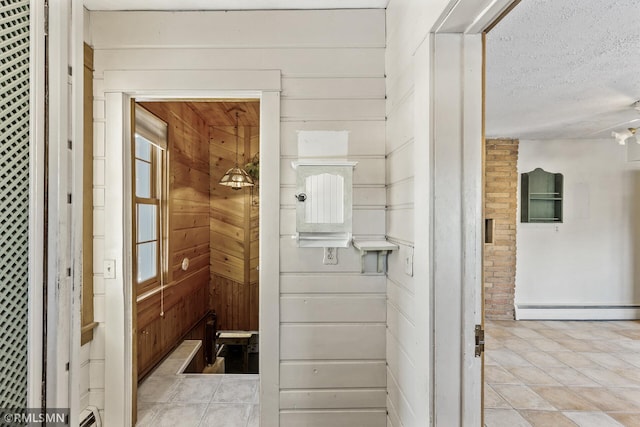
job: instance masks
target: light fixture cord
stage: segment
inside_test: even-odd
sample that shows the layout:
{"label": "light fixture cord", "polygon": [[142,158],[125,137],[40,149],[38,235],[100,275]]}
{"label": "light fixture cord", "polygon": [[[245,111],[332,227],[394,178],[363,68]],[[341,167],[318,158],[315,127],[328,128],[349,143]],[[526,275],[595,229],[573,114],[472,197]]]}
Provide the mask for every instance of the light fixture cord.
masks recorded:
{"label": "light fixture cord", "polygon": [[238,141],[238,131],[239,117],[238,119],[239,114],[237,110],[236,112],[236,123],[235,127],[236,147],[236,168],[240,167],[239,166],[238,157],[239,156],[238,151],[238,146],[239,148]]}

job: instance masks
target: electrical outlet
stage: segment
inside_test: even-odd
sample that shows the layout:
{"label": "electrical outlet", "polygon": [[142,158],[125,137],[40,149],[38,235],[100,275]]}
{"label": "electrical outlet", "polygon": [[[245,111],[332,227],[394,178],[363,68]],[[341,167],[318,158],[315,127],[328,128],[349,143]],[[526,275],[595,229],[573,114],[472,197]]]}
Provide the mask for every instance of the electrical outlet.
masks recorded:
{"label": "electrical outlet", "polygon": [[323,263],[325,265],[336,265],[338,264],[337,255],[337,248],[324,248],[324,252]]}

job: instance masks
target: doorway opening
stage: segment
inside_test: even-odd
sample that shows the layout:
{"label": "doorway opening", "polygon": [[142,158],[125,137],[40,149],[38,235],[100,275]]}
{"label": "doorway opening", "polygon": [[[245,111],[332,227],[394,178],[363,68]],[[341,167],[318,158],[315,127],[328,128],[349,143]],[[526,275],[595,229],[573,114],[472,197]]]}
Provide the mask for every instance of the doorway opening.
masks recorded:
{"label": "doorway opening", "polygon": [[[588,296],[590,279],[580,274],[595,275],[606,261],[585,264],[584,259],[594,257],[602,249],[588,241],[595,235],[613,234],[602,230],[602,220],[597,221],[596,232],[578,232],[588,227],[588,217],[598,215],[588,201],[588,182],[595,188],[601,172],[591,166],[605,164],[609,177],[622,172],[613,165],[619,160],[587,138],[575,142],[557,137],[542,136],[518,139],[521,130],[502,138],[487,139],[483,146],[483,218],[486,226],[483,250],[483,312],[486,327],[483,403],[485,425],[633,425],[640,415],[635,392],[640,384],[640,360],[636,354],[640,344],[639,322],[632,320],[621,321],[612,319],[632,319],[633,307],[597,305]],[[536,167],[557,172],[535,182],[529,179]],[[609,275],[603,285],[609,286],[620,277],[619,271]],[[615,205],[615,190],[607,189],[608,205]],[[575,156],[576,143],[589,155]],[[564,190],[555,177],[565,173]],[[485,49],[490,50],[492,37],[485,37]],[[621,270],[622,263],[614,262],[611,270]],[[493,40],[504,39],[507,35],[500,31]],[[563,225],[562,203],[567,207]],[[495,48],[493,58],[501,56]],[[583,306],[579,299],[591,301]],[[499,134],[494,127],[488,133]],[[566,262],[570,257],[571,267]]]}
{"label": "doorway opening", "polygon": [[[133,101],[132,151],[131,155],[132,209],[133,327],[134,415],[143,424],[183,407],[185,403],[196,404],[202,411],[198,419],[219,410],[231,395],[243,399],[245,416],[257,419],[259,356],[259,229],[260,99],[138,100]],[[221,184],[221,178],[234,166],[248,171],[253,185],[235,188]],[[242,378],[224,378],[226,374],[255,374]]]}

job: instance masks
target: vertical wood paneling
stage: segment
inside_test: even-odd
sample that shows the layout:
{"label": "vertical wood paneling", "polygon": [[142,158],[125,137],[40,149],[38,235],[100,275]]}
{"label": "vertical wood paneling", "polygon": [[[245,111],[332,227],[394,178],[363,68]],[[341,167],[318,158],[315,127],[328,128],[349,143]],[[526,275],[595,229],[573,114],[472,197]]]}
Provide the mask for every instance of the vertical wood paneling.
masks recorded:
{"label": "vertical wood paneling", "polygon": [[[209,183],[209,166],[205,159],[209,157],[205,122],[194,110],[184,103],[173,102],[151,103],[146,102],[141,105],[168,123],[169,193],[167,202],[169,213],[168,225],[169,235],[167,288],[162,296],[158,294],[137,304],[138,348],[138,377],[145,375],[178,341],[187,332],[204,316],[208,309],[206,296],[209,280]],[[184,257],[190,259],[187,271],[181,268]],[[160,315],[163,306],[164,316]]]}
{"label": "vertical wood paneling", "polygon": [[[248,188],[236,190],[220,185],[218,181],[228,169],[236,165],[236,143],[235,114],[226,103],[210,103],[197,106],[209,121],[210,169],[210,237],[211,306],[217,313],[219,330],[258,330],[258,266],[259,223],[257,190]],[[259,151],[259,103],[255,102],[238,103],[244,112],[239,113],[238,140],[238,165],[243,168]],[[233,121],[234,126],[222,126],[214,123]]]}

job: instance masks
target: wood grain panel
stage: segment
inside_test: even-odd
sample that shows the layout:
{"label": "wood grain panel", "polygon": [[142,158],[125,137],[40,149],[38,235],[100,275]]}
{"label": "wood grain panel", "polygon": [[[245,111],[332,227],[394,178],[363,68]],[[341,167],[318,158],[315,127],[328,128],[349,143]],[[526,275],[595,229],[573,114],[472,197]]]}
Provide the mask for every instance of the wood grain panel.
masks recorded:
{"label": "wood grain panel", "polygon": [[236,164],[236,143],[235,112],[224,108],[239,107],[246,112],[239,115],[240,123],[237,132],[237,148],[238,163],[241,167],[252,159],[259,149],[259,103],[253,102],[245,104],[221,103],[194,103],[203,116],[209,117],[210,171],[210,245],[211,287],[210,296],[212,307],[218,315],[218,330],[258,330],[258,304],[259,298],[258,273],[259,219],[257,206],[253,206],[251,189],[244,189],[235,191],[218,183],[225,172]]}
{"label": "wood grain panel", "polygon": [[[251,327],[251,291],[250,286],[229,279],[219,275],[212,276],[213,308],[216,311],[219,330],[258,330]],[[254,313],[254,322],[256,320]]]}
{"label": "wood grain panel", "polygon": [[[184,102],[144,102],[143,106],[168,123],[169,194],[168,199],[169,219],[168,223],[169,235],[169,270],[165,289],[137,302],[138,354],[138,379],[143,376],[174,347],[183,336],[196,325],[209,309],[207,296],[210,278],[209,201],[209,149],[206,124],[197,112]],[[190,262],[187,271],[181,269],[183,258],[188,258]]]}

